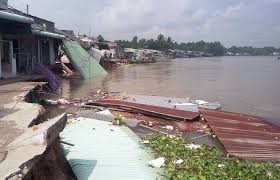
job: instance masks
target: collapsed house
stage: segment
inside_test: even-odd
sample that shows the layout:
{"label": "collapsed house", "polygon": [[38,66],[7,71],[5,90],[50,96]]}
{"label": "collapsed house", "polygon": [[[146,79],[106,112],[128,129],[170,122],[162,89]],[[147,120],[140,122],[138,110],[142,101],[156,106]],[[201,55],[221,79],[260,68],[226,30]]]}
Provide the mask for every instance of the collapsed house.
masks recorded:
{"label": "collapsed house", "polygon": [[93,77],[104,75],[108,74],[107,73],[95,58],[84,49],[78,42],[70,40],[63,40],[63,49],[65,54],[69,60],[69,62],[73,65],[76,70],[78,70],[84,79],[89,79]]}
{"label": "collapsed house", "polygon": [[9,8],[7,0],[0,3],[0,10],[0,77],[14,77],[18,75],[23,75],[32,74],[37,64],[54,65],[58,47],[61,42],[61,40],[65,38],[65,36],[56,32],[55,23],[47,20],[24,13],[15,9]]}

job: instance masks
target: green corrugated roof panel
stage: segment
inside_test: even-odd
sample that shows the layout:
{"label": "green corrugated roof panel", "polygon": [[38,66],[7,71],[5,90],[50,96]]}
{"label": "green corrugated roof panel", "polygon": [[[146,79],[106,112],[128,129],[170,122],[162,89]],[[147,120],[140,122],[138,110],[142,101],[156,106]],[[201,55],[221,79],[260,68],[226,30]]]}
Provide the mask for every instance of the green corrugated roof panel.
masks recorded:
{"label": "green corrugated roof panel", "polygon": [[104,70],[104,69],[88,52],[83,48],[82,48],[80,44],[74,41],[67,40],[63,40],[64,48],[66,52],[69,57],[71,62],[78,71],[80,72],[84,79],[90,79],[94,77],[105,75],[108,73]]}
{"label": "green corrugated roof panel", "polygon": [[147,162],[153,159],[152,152],[147,148],[141,148],[138,136],[125,126],[113,126],[110,122],[106,122],[92,119],[78,118],[77,120],[67,125],[64,130],[60,135],[63,141],[74,144],[74,146],[62,145],[66,155],[66,157],[74,173],[79,180],[89,179],[100,180],[114,180],[118,179],[127,180],[138,180],[151,180],[160,179],[160,174],[159,176],[160,169],[152,168],[147,165]]}

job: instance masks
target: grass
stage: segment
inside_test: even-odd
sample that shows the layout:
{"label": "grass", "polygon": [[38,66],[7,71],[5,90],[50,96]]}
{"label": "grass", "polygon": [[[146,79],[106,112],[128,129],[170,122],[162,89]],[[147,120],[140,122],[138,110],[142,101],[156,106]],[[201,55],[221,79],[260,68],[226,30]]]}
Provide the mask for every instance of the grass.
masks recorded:
{"label": "grass", "polygon": [[[163,176],[165,179],[176,180],[206,180],[210,179],[221,180],[229,179],[238,180],[250,179],[254,180],[268,180],[266,179],[279,180],[280,178],[280,167],[278,164],[270,163],[261,163],[253,162],[231,159],[226,158],[223,154],[214,147],[206,146],[201,146],[201,148],[195,149],[189,149],[185,146],[189,143],[186,140],[180,137],[173,137],[165,135],[156,135],[149,138],[149,146],[157,153],[158,157],[165,157],[165,170]],[[173,162],[180,159],[184,160],[184,162],[180,164],[176,164]]]}

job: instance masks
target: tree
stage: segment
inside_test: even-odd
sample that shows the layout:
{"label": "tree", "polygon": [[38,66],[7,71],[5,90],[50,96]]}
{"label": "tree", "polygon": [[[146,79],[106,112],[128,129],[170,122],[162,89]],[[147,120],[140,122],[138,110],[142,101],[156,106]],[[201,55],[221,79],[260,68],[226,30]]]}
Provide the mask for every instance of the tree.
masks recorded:
{"label": "tree", "polygon": [[138,37],[136,36],[134,36],[131,43],[132,43],[132,47],[134,48],[138,48]]}
{"label": "tree", "polygon": [[100,42],[104,42],[104,39],[102,35],[98,35],[97,39],[99,43]]}
{"label": "tree", "polygon": [[147,46],[147,42],[146,39],[140,39],[138,43],[138,47],[141,48],[145,48]]}
{"label": "tree", "polygon": [[164,35],[160,34],[159,34],[157,38],[158,41],[161,42],[165,41],[165,39]]}
{"label": "tree", "polygon": [[241,47],[233,46],[229,48],[225,48],[219,41],[212,42],[208,42],[200,41],[196,42],[180,43],[180,44],[175,41],[173,41],[171,37],[164,38],[166,37],[162,34],[158,34],[157,39],[140,39],[139,41],[137,36],[133,37],[132,41],[128,41],[122,40],[117,41],[120,45],[126,48],[146,48],[158,50],[165,51],[168,49],[177,49],[185,51],[200,51],[205,53],[206,54],[211,54],[215,56],[220,56],[224,55],[227,51],[234,53],[232,54],[236,54],[261,55],[270,55],[274,52],[280,52],[280,49],[277,49],[273,47],[255,48],[254,48],[250,46]]}

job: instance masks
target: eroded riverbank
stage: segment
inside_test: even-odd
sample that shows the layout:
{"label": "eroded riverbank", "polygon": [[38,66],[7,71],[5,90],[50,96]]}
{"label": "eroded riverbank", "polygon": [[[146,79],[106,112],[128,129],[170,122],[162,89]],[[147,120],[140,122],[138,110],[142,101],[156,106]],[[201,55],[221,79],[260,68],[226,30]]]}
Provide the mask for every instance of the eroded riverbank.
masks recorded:
{"label": "eroded riverbank", "polygon": [[25,82],[18,83],[0,86],[0,130],[1,134],[0,139],[0,179],[49,179],[49,177],[54,177],[51,179],[74,179],[73,175],[67,171],[67,163],[60,148],[58,141],[59,139],[59,133],[63,130],[66,123],[66,115],[62,114],[52,119],[43,118],[46,112],[43,106],[36,103],[32,103],[34,100],[37,101],[36,96],[37,96],[36,91],[43,89],[43,83]]}
{"label": "eroded riverbank", "polygon": [[[59,140],[59,132],[63,130],[66,124],[66,114],[58,116],[66,111],[69,118],[67,129],[78,125],[82,128],[86,128],[88,134],[96,138],[94,134],[99,131],[99,124],[107,128],[108,131],[103,133],[112,133],[119,128],[115,122],[125,120],[123,125],[128,127],[120,127],[120,130],[129,127],[131,131],[129,137],[138,136],[145,139],[148,136],[159,133],[175,138],[176,136],[181,137],[194,144],[190,144],[191,147],[200,147],[201,144],[205,144],[218,147],[223,153],[221,162],[224,162],[224,158],[233,162],[232,159],[241,158],[246,160],[274,161],[278,162],[279,154],[278,150],[279,148],[279,129],[274,128],[264,122],[258,118],[241,114],[214,110],[205,110],[199,106],[201,101],[194,101],[187,99],[166,97],[130,95],[122,92],[111,92],[99,90],[93,94],[92,98],[78,99],[59,99],[60,96],[53,96],[51,101],[45,101],[44,93],[40,87],[37,91],[32,90],[36,84],[28,84],[22,83],[20,87],[14,84],[8,86],[2,86],[3,107],[13,107],[16,112],[7,111],[1,118],[1,123],[8,121],[7,115],[18,122],[22,128],[18,135],[14,133],[15,137],[10,140],[1,152],[5,152],[0,165],[6,169],[4,173],[1,177],[6,177],[11,178],[15,177],[27,179],[47,179],[50,177],[53,179],[76,179],[65,157],[68,157],[68,161],[74,163],[75,168],[80,168],[75,165],[76,160],[69,159],[68,154],[70,152],[61,149],[61,143],[69,147],[74,147],[77,157],[83,156],[84,151],[78,147],[81,145],[79,140],[72,144],[77,132],[82,137],[86,137],[79,128],[68,135],[66,130],[63,134],[67,137],[72,133],[73,137],[64,142]],[[31,117],[25,112],[31,104],[41,110],[37,112],[35,107],[30,109],[34,115],[33,120],[25,121]],[[26,94],[29,94],[28,102],[34,101],[46,104],[50,103],[56,105],[48,105],[44,108],[38,104],[26,103]],[[91,144],[95,147],[107,147],[106,143],[99,144],[98,137],[95,142],[90,142],[87,146]],[[141,141],[133,141],[135,147],[139,146],[142,150],[146,150]],[[227,132],[233,133],[234,137],[227,139]],[[13,106],[5,106],[11,101],[8,97],[12,97]],[[118,155],[109,149],[108,153],[113,155],[119,158]],[[113,117],[104,112],[105,109],[111,111]],[[115,144],[114,148],[125,148],[119,144]],[[39,92],[43,95],[38,98],[35,92]],[[205,106],[210,108],[217,107],[214,102],[213,106]],[[88,159],[83,159],[83,162],[92,162]],[[89,173],[95,176],[93,168]],[[148,162],[142,161],[141,167]],[[254,131],[253,135],[246,131]],[[86,122],[90,123],[90,125],[82,124]],[[238,149],[231,149],[234,145]],[[23,120],[26,125],[20,124]],[[115,161],[105,162],[111,164]],[[99,163],[104,161],[101,158]],[[20,116],[18,111],[22,111]],[[23,152],[28,154],[23,156]],[[19,128],[16,124],[15,128]],[[144,140],[144,144],[148,143]],[[250,151],[250,155],[246,154]],[[277,163],[275,167],[277,171]],[[100,130],[104,131],[103,127]],[[91,164],[84,164],[87,166]]]}

